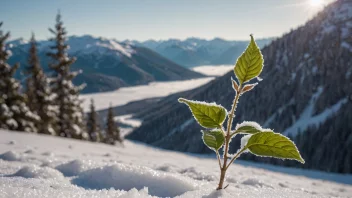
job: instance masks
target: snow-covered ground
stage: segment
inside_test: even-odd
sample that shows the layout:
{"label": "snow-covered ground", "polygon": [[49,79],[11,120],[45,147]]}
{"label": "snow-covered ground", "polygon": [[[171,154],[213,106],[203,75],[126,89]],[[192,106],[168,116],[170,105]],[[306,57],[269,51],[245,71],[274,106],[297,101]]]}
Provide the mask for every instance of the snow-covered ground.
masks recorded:
{"label": "snow-covered ground", "polygon": [[[92,143],[56,137],[16,132],[0,131],[0,197],[120,197],[130,198],[137,197],[173,197],[177,196],[185,198],[204,197],[224,197],[228,198],[269,197],[352,197],[352,175],[338,175],[319,172],[322,178],[333,176],[348,184],[337,183],[270,171],[265,169],[235,164],[228,170],[226,182],[229,186],[225,190],[215,191],[219,176],[218,163],[213,157],[189,155],[176,152],[167,151],[128,141],[124,141],[124,145],[111,146],[98,143]],[[287,172],[294,174],[304,174],[310,171],[277,167],[278,171]],[[265,165],[275,170],[275,166]],[[242,164],[251,165],[247,162]]]}
{"label": "snow-covered ground", "polygon": [[117,116],[114,119],[114,120],[123,125],[121,126],[120,124],[120,136],[124,137],[133,131],[133,129],[138,127],[142,124],[142,120],[137,119],[133,118],[133,114],[125,114],[127,115]]}
{"label": "snow-covered ground", "polygon": [[116,119],[114,120],[120,123],[125,124],[132,127],[139,127],[142,123],[142,121],[141,120],[132,118],[134,116],[131,114],[125,114],[127,115],[117,116],[113,119]]}
{"label": "snow-covered ground", "polygon": [[110,103],[114,107],[124,105],[130,102],[135,101],[151,98],[167,96],[171,94],[183,91],[190,90],[205,84],[214,79],[214,77],[206,77],[204,78],[194,79],[181,81],[159,82],[153,82],[146,85],[135,86],[129,87],[125,87],[121,88],[116,91],[100,93],[88,94],[81,95],[81,97],[84,101],[83,106],[85,112],[89,112],[90,99],[93,98],[96,106],[96,110],[108,109]]}
{"label": "snow-covered ground", "polygon": [[205,65],[203,66],[199,66],[192,68],[192,70],[203,74],[205,75],[212,76],[220,76],[224,75],[228,72],[234,69],[234,65]]}

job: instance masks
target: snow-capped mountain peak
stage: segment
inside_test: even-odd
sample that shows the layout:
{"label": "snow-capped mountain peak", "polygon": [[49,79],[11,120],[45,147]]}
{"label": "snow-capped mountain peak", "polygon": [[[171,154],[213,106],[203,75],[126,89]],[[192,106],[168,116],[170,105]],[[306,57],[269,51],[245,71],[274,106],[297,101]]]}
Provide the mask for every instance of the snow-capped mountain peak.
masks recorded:
{"label": "snow-capped mountain peak", "polygon": [[[83,91],[87,93],[103,91],[111,91],[123,86],[145,84],[154,81],[183,80],[191,78],[195,78],[202,77],[203,75],[187,69],[163,57],[149,49],[119,42],[114,39],[110,39],[99,37],[95,37],[88,35],[82,36],[71,36],[66,39],[69,46],[68,53],[77,58],[76,62],[72,65],[72,70],[83,70],[83,73],[75,78],[75,83],[81,84],[83,83],[88,84]],[[21,40],[11,41],[13,55],[9,61],[12,65],[18,62],[26,66],[29,48],[29,44]],[[48,67],[50,60],[46,54],[54,44],[52,41],[43,40],[37,42],[38,54],[42,65],[45,71],[49,71]],[[17,74],[17,78],[23,78],[20,70],[25,69],[25,67],[21,67]]]}
{"label": "snow-capped mountain peak", "polygon": [[75,53],[79,52],[86,53],[104,53],[113,52],[126,56],[130,58],[132,57],[133,53],[135,53],[132,46],[128,44],[120,43],[117,41],[113,39],[108,39],[100,37],[94,37],[89,35],[85,35],[83,36],[73,36],[69,37],[68,42],[69,45],[71,46],[69,50],[70,53]]}

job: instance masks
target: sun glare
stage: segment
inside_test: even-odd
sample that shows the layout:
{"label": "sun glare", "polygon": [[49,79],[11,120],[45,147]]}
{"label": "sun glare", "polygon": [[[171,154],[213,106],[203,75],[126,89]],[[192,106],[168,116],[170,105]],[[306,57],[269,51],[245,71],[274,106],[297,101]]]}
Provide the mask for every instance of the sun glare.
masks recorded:
{"label": "sun glare", "polygon": [[319,7],[323,5],[323,0],[308,0],[310,1],[310,5],[313,7]]}

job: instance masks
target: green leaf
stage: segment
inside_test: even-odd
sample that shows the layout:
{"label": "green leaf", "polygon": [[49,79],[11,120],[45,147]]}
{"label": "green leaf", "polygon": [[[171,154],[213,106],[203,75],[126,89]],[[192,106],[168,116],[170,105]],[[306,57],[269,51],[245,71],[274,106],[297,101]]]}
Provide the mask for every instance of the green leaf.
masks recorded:
{"label": "green leaf", "polygon": [[220,130],[213,130],[211,131],[202,131],[203,135],[203,141],[205,145],[216,152],[222,147],[225,141],[225,138],[223,132]]}
{"label": "green leaf", "polygon": [[286,137],[281,135],[282,134],[271,132],[261,132],[255,134],[251,136],[246,145],[246,148],[252,153],[259,156],[265,156],[286,159],[291,159],[296,160],[302,163],[305,163],[304,159],[301,156],[297,148],[293,142]]}
{"label": "green leaf", "polygon": [[239,124],[237,124],[235,132],[237,133],[250,134],[254,134],[260,132],[264,131],[263,130],[259,124],[255,122],[251,122],[245,121],[243,123]]}
{"label": "green leaf", "polygon": [[197,121],[200,125],[206,128],[220,128],[226,117],[227,113],[226,109],[220,105],[216,105],[215,103],[208,103],[196,101],[187,100],[187,99],[180,98],[178,101],[182,103],[184,103],[188,105],[193,115]]}
{"label": "green leaf", "polygon": [[253,37],[251,34],[251,40],[247,48],[244,52],[237,60],[236,65],[235,63],[234,73],[235,73],[238,80],[239,80],[240,84],[242,84],[258,76],[261,72],[263,68],[264,59],[259,48],[255,42]]}

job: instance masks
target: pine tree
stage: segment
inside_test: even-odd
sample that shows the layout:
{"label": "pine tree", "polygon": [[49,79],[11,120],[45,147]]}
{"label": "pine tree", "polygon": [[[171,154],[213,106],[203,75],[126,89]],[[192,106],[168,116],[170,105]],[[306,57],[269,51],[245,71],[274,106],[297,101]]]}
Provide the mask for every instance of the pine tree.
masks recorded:
{"label": "pine tree", "polygon": [[54,50],[54,52],[49,52],[47,55],[53,59],[49,66],[54,71],[54,75],[52,81],[52,91],[56,93],[55,102],[59,109],[57,126],[58,128],[58,135],[66,137],[70,137],[78,139],[82,139],[83,131],[82,132],[83,122],[83,116],[81,106],[82,101],[79,98],[79,92],[84,87],[80,86],[76,86],[72,83],[72,79],[80,72],[70,72],[70,66],[77,60],[73,57],[69,57],[67,53],[69,46],[65,44],[66,40],[66,31],[61,20],[61,15],[57,14],[55,29],[48,29],[56,36],[50,40],[55,42],[55,46],[51,46],[51,50]]}
{"label": "pine tree", "polygon": [[[12,67],[6,63],[11,53],[8,49],[7,51],[5,45],[6,41],[9,37],[10,33],[2,34],[4,33],[0,30],[0,128],[12,130],[24,131],[31,132],[37,132],[35,124],[39,119],[39,117],[30,111],[30,110],[26,104],[26,97],[19,92],[20,86],[19,82],[15,80],[13,76],[19,66],[18,64]],[[0,29],[3,23],[0,22]]]}
{"label": "pine tree", "polygon": [[117,128],[116,124],[114,120],[114,116],[115,118],[111,104],[108,110],[107,122],[106,127],[106,143],[114,145],[116,140],[117,141],[122,142],[122,140],[120,136],[120,131],[118,127]]}
{"label": "pine tree", "polygon": [[95,110],[94,101],[95,100],[91,99],[90,111],[88,115],[87,124],[87,131],[89,135],[89,139],[94,142],[100,142],[102,138],[102,136],[100,130],[99,123],[97,119],[97,114]]}
{"label": "pine tree", "polygon": [[40,117],[40,121],[36,125],[39,133],[47,134],[56,135],[55,128],[56,121],[56,117],[58,112],[58,108],[54,104],[54,98],[55,96],[52,92],[50,87],[49,82],[40,65],[39,59],[37,55],[37,49],[34,34],[32,34],[31,43],[30,41],[29,57],[27,71],[29,75],[27,79],[27,86],[26,92],[28,99],[28,105],[30,109],[34,112]]}

